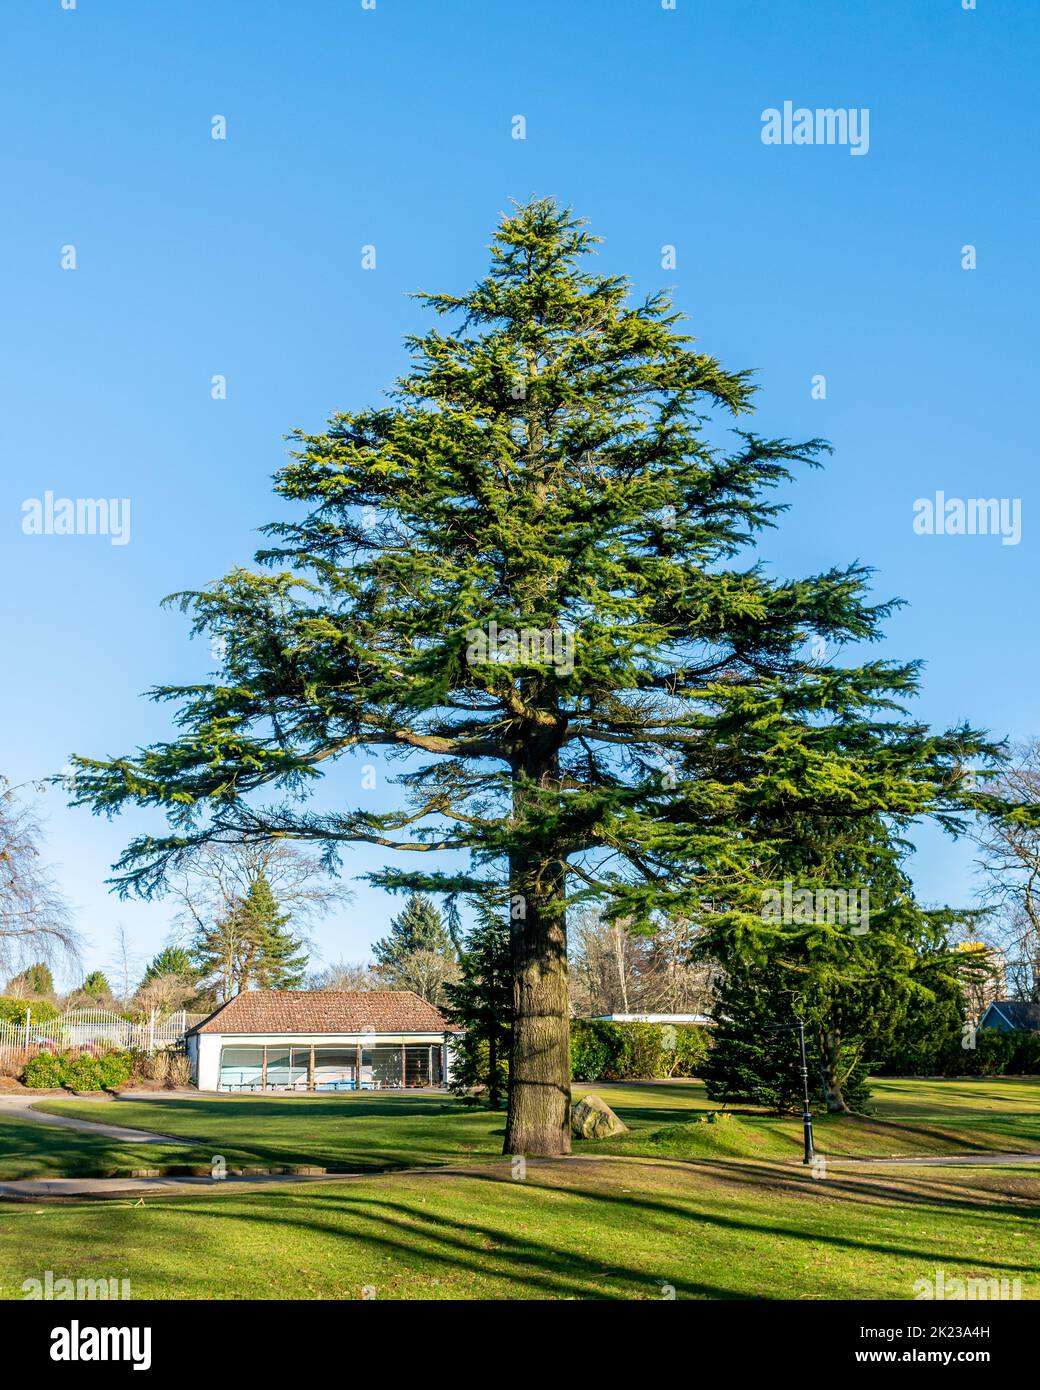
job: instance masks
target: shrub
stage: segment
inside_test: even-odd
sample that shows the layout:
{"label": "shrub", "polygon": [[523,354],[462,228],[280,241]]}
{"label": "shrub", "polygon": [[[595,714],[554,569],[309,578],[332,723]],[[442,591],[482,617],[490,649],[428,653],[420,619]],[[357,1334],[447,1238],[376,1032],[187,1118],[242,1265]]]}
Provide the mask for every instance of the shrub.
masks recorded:
{"label": "shrub", "polygon": [[1008,1065],[1007,1072],[1015,1074],[1040,1074],[1040,1033],[1018,1033],[1013,1035],[1016,1044],[1014,1053]]}
{"label": "shrub", "polygon": [[136,1051],[129,1057],[132,1079],[137,1084],[148,1084],[159,1087],[174,1088],[190,1085],[190,1065],[186,1054],[176,1046],[150,1054],[146,1051]]}
{"label": "shrub", "polygon": [[170,1059],[168,1084],[171,1088],[184,1087],[190,1085],[191,1079],[191,1073],[189,1060],[186,1054],[180,1051],[169,1054]]}
{"label": "shrub", "polygon": [[129,1077],[131,1061],[128,1053],[109,1050],[101,1053],[98,1048],[85,1048],[77,1050],[73,1049],[61,1055],[49,1050],[40,1050],[26,1062],[22,1075],[23,1084],[33,1089],[51,1089],[61,1086],[78,1091],[96,1091],[120,1084]]}
{"label": "shrub", "polygon": [[61,1060],[61,1068],[62,1084],[73,1090],[89,1092],[103,1089],[102,1070],[99,1059],[86,1052],[82,1052],[78,1055],[68,1052]]}
{"label": "shrub", "polygon": [[903,1076],[990,1076],[1032,1074],[1040,1073],[1040,1033],[1000,1033],[986,1028],[975,1034],[973,1047],[964,1047],[960,1032],[939,1038],[926,1045],[901,1049],[883,1057],[873,1068],[879,1074]]}
{"label": "shrub", "polygon": [[676,1026],[676,1044],[673,1056],[673,1069],[668,1072],[668,1076],[694,1076],[699,1074],[709,1047],[707,1028],[695,1025]]}
{"label": "shrub", "polygon": [[63,1085],[62,1060],[52,1052],[41,1051],[28,1060],[25,1066],[22,1078],[23,1082],[27,1087],[35,1089],[54,1089]]}
{"label": "shrub", "polygon": [[31,1022],[40,1023],[49,1021],[59,1016],[59,1010],[47,1000],[14,998],[0,995],[0,1021],[24,1025],[27,1011],[31,1011]]}
{"label": "shrub", "polygon": [[573,1020],[570,1029],[571,1071],[573,1079],[580,1081],[595,1081],[605,1074],[611,1053],[609,1026],[598,1020]]}
{"label": "shrub", "polygon": [[149,1070],[150,1074],[149,1079],[161,1086],[165,1085],[168,1081],[170,1069],[170,1060],[168,1054],[164,1051],[160,1051],[151,1056]]}
{"label": "shrub", "polygon": [[102,1088],[109,1089],[124,1084],[131,1076],[131,1059],[129,1053],[113,1051],[100,1057],[99,1062]]}
{"label": "shrub", "polygon": [[5,1049],[0,1052],[0,1077],[20,1078],[24,1071],[25,1066],[31,1054],[23,1049]]}

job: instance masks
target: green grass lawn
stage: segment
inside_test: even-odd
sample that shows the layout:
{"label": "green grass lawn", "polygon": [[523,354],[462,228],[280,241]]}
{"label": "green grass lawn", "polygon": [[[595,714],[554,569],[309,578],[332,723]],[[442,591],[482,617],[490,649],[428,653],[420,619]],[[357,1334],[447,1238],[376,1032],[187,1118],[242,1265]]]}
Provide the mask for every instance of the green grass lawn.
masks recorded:
{"label": "green grass lawn", "polygon": [[39,1109],[186,1138],[207,1157],[247,1155],[251,1163],[266,1164],[311,1163],[363,1172],[440,1163],[477,1156],[492,1156],[502,1151],[504,1115],[470,1110],[452,1099],[434,1095],[400,1096],[361,1095],[357,1097],[243,1097],[120,1101],[109,1104],[78,1101],[46,1101]]}
{"label": "green grass lawn", "polygon": [[[1023,1298],[1038,1297],[1032,1274],[1040,1265],[1040,1168],[986,1168],[986,1151],[1040,1149],[1040,1079],[876,1082],[873,1115],[839,1120],[817,1117],[818,1149],[829,1156],[979,1152],[979,1167],[908,1169],[830,1166],[818,1180],[800,1165],[800,1121],[746,1112],[719,1123],[698,1122],[713,1110],[699,1083],[576,1087],[603,1095],[633,1131],[610,1142],[578,1145],[572,1160],[530,1161],[520,1180],[500,1154],[503,1119],[434,1095],[297,1098],[162,1097],[101,1103],[47,1099],[40,1108],[189,1139],[191,1147],[128,1144],[0,1116],[0,1177],[116,1172],[202,1162],[221,1152],[231,1165],[311,1162],[358,1172],[346,1181],[287,1186],[201,1188],[183,1196],[48,1204],[0,1205],[0,1297],[17,1298],[28,1277],[129,1278],[136,1298],[360,1298],[367,1287],[379,1298],[663,1298],[882,1298],[913,1299],[915,1282],[941,1268],[948,1278],[1021,1278]],[[451,1165],[442,1172],[409,1173],[420,1165]]]}
{"label": "green grass lawn", "polygon": [[[206,1164],[219,1152],[232,1166],[307,1163],[359,1172],[388,1170],[500,1155],[504,1116],[466,1109],[456,1102],[435,1097],[360,1096],[304,1100],[296,1098],[155,1099],[110,1103],[46,1100],[37,1109],[184,1138],[190,1147],[162,1144],[138,1145],[65,1129],[58,1130],[0,1114],[0,1179],[67,1176],[120,1176],[142,1167],[164,1169]],[[706,1137],[721,1135],[721,1127],[680,1123],[706,1111],[702,1087],[597,1088],[637,1134],[679,1136],[676,1154],[683,1148],[682,1137],[687,1130],[695,1136],[691,1152],[710,1153]],[[794,1142],[783,1137],[767,1151],[780,1154]]]}
{"label": "green grass lawn", "polygon": [[[207,1146],[194,1145],[187,1149],[179,1146],[152,1143],[136,1145],[66,1129],[59,1129],[19,1119],[0,1113],[0,1181],[22,1178],[49,1178],[66,1176],[101,1177],[126,1175],[135,1169],[210,1164],[213,1151]],[[229,1162],[258,1162],[253,1157],[230,1150],[224,1150]]]}
{"label": "green grass lawn", "polygon": [[[205,1161],[218,1152],[233,1161],[276,1165],[305,1162],[360,1172],[428,1165],[501,1154],[505,1115],[467,1108],[454,1099],[433,1094],[363,1094],[358,1096],[296,1097],[161,1097],[103,1102],[46,1099],[37,1109],[192,1140],[192,1158],[158,1145],[148,1147],[143,1164],[140,1148],[126,1148],[131,1156],[115,1171],[127,1171],[133,1167]],[[707,1105],[701,1086],[596,1087],[630,1126],[660,1125],[688,1119]],[[47,1157],[48,1173],[61,1171],[63,1145],[52,1137],[57,1132],[20,1122],[35,1133],[21,1153],[0,1149],[0,1177],[33,1176],[34,1150]],[[121,1144],[81,1135],[83,1145],[70,1150],[64,1171],[72,1175],[87,1175],[81,1164],[90,1144],[104,1144],[97,1157],[104,1166],[118,1160]]]}
{"label": "green grass lawn", "polygon": [[528,1163],[526,1179],[512,1180],[508,1163],[494,1160],[468,1176],[392,1174],[303,1187],[243,1189],[180,1198],[0,1207],[0,1297],[18,1298],[22,1280],[52,1269],[58,1278],[128,1278],[136,1298],[361,1298],[366,1288],[382,1299],[664,1298],[761,1298],[914,1298],[914,1283],[942,1268],[947,1278],[1022,1278],[1024,1299],[1038,1296],[1032,1274],[1040,1265],[1040,1176],[1024,1169],[916,1170],[908,1174],[840,1173],[815,1182],[802,1168],[750,1161],[662,1162],[585,1159]]}
{"label": "green grass lawn", "polygon": [[[230,1163],[277,1164],[308,1163],[360,1172],[435,1164],[496,1155],[501,1151],[504,1116],[470,1109],[438,1095],[364,1095],[320,1097],[162,1097],[105,1103],[47,1099],[37,1108],[192,1140],[191,1156],[156,1145],[143,1152],[107,1140],[97,1153],[100,1169],[83,1169],[91,1145],[103,1142],[84,1135],[76,1148],[39,1135],[42,1127],[19,1149],[0,1148],[0,1177],[35,1176],[34,1162],[50,1165],[42,1173],[124,1172],[134,1167],[205,1161],[220,1152]],[[1040,1080],[1034,1078],[974,1079],[959,1081],[876,1080],[872,1116],[814,1118],[818,1151],[831,1156],[893,1156],[937,1153],[1040,1150]],[[574,1087],[576,1095],[595,1090],[613,1107],[634,1133],[599,1147],[601,1151],[687,1158],[715,1156],[798,1160],[802,1142],[800,1119],[744,1112],[720,1124],[691,1123],[714,1109],[699,1083],[607,1085]]]}
{"label": "green grass lawn", "polygon": [[[1040,1152],[1040,1080],[1033,1078],[910,1081],[885,1079],[873,1081],[874,1093],[870,1115],[839,1117],[820,1114],[813,1117],[816,1151],[832,1158],[918,1156],[949,1153]],[[691,1158],[715,1156],[798,1160],[802,1153],[803,1140],[801,1119],[740,1112],[719,1123],[703,1123],[714,1110],[702,1096],[702,1113],[684,1117],[701,1123],[667,1123],[638,1128],[631,1134],[601,1145],[610,1152]]]}

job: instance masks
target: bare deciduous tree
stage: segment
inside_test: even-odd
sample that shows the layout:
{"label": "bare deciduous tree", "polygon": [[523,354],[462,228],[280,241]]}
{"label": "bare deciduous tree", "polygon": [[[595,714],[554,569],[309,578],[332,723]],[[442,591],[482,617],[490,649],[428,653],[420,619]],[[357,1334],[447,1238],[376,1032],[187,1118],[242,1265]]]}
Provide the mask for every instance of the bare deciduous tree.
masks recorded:
{"label": "bare deciduous tree", "polygon": [[421,998],[439,1008],[444,1002],[444,985],[456,983],[461,976],[458,961],[434,949],[420,948],[409,953],[399,960],[391,976],[377,970],[375,988],[414,991]]}
{"label": "bare deciduous tree", "polygon": [[368,991],[380,988],[380,982],[376,976],[374,964],[370,962],[349,962],[341,960],[329,964],[321,970],[309,975],[306,988],[313,990],[342,991],[351,992]]}
{"label": "bare deciduous tree", "polygon": [[346,904],[354,898],[352,890],[329,877],[319,857],[307,853],[284,841],[275,840],[246,844],[204,844],[170,877],[168,892],[180,905],[178,925],[190,933],[205,925],[225,918],[237,905],[246,900],[257,881],[265,877],[281,909],[291,915],[296,933],[338,904]]}
{"label": "bare deciduous tree", "polygon": [[694,961],[695,924],[675,917],[660,921],[653,935],[631,933],[622,921],[606,922],[596,910],[587,908],[576,914],[570,926],[571,952],[570,974],[572,1011],[583,1016],[633,1012],[706,1013],[712,978],[711,966]]}
{"label": "bare deciduous tree", "polygon": [[128,1006],[134,991],[134,983],[140,971],[140,958],[133,948],[132,941],[124,925],[120,924],[116,926],[115,945],[112,958],[112,972],[117,991],[116,998],[123,1008]]}
{"label": "bare deciduous tree", "polygon": [[6,779],[0,778],[0,971],[8,974],[34,961],[63,964],[70,967],[79,960],[80,941],[72,923],[69,907],[54,880],[53,873],[41,859],[42,828],[35,809],[18,796],[25,788],[11,786]]}
{"label": "bare deciduous tree", "polygon": [[[1010,821],[989,820],[981,824],[974,838],[981,849],[978,864],[983,876],[982,903],[989,911],[979,924],[978,938],[1001,952],[1006,988],[1013,998],[1040,1001],[1040,823],[1030,823],[1028,815]],[[995,778],[987,781],[986,790],[1009,802],[1035,810],[1040,821],[1040,740],[1032,739],[1013,748],[1010,760]]]}
{"label": "bare deciduous tree", "polygon": [[149,1015],[154,1011],[157,1017],[165,1017],[182,1010],[190,1009],[196,1001],[197,989],[195,983],[180,975],[169,973],[155,975],[141,985],[134,998],[135,1005],[145,1015]]}

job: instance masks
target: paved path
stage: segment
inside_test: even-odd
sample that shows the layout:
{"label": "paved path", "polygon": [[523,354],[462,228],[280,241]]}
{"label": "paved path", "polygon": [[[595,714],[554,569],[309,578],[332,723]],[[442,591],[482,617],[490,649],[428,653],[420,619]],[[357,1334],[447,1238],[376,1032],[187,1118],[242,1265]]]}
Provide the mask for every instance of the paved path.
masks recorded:
{"label": "paved path", "polygon": [[503,1161],[499,1164],[475,1165],[466,1168],[443,1166],[366,1172],[330,1173],[318,1168],[308,1173],[277,1171],[260,1173],[230,1174],[221,1180],[206,1176],[175,1175],[154,1177],[24,1179],[0,1182],[0,1201],[30,1201],[64,1199],[95,1199],[157,1196],[204,1189],[221,1192],[237,1187],[315,1183],[353,1182],[375,1178],[417,1177],[434,1178],[480,1176],[499,1167],[501,1181],[510,1181],[510,1167]]}
{"label": "paved path", "polygon": [[[35,1123],[71,1129],[121,1141],[139,1144],[156,1144],[192,1147],[191,1141],[151,1131],[144,1131],[98,1121],[88,1121],[77,1117],[53,1115],[31,1108],[35,1103],[33,1099],[17,1095],[0,1095],[0,1116],[5,1115]],[[115,1104],[112,1102],[98,1102],[102,1104]]]}
{"label": "paved path", "polygon": [[[378,1178],[382,1181],[413,1177],[441,1178],[483,1176],[509,1180],[507,1164],[491,1161],[464,1167],[446,1166],[367,1172],[291,1172],[285,1171],[230,1173],[223,1180],[205,1176],[176,1175],[147,1177],[26,1179],[0,1182],[0,1200],[20,1202],[133,1198],[183,1194],[205,1190],[227,1192],[234,1188],[309,1183],[342,1183]],[[1040,1164],[1040,1153],[1016,1153],[1012,1152],[898,1158],[828,1159],[829,1167],[924,1166],[1015,1166]],[[564,1158],[528,1161],[534,1166],[563,1164],[578,1167],[603,1163],[695,1167],[713,1160],[688,1161],[671,1159],[648,1159],[637,1155],[575,1154]]]}
{"label": "paved path", "polygon": [[[334,1175],[282,1175],[229,1176],[219,1180],[198,1176],[167,1176],[155,1178],[65,1178],[0,1181],[0,1200],[27,1201],[46,1199],[94,1199],[164,1195],[187,1189],[212,1188],[223,1190],[233,1186],[279,1183],[324,1182],[338,1180]],[[338,1175],[339,1179],[349,1175]]]}
{"label": "paved path", "polygon": [[873,1157],[837,1157],[825,1156],[828,1166],[883,1166],[915,1165],[920,1166],[1001,1166],[1032,1165],[1040,1163],[1040,1152],[978,1152],[973,1154],[909,1156],[891,1158]]}
{"label": "paved path", "polygon": [[[23,1179],[0,1182],[0,1200],[16,1201],[113,1198],[168,1194],[205,1188],[223,1190],[239,1186],[349,1181],[374,1176],[385,1178],[423,1173],[439,1177],[470,1175],[473,1170],[438,1166],[432,1169],[410,1169],[376,1173],[279,1172],[231,1174],[221,1180],[206,1176],[173,1175],[152,1177]],[[0,1094],[0,1113],[34,1123],[61,1127],[134,1144],[158,1144],[189,1148],[196,1146],[192,1140],[74,1117],[53,1115],[32,1109],[34,1099],[20,1095]],[[1040,1164],[1040,1152],[982,1152],[969,1154],[885,1158],[879,1157],[826,1157],[829,1167],[928,1166],[1016,1166]],[[565,1162],[644,1162],[648,1160],[635,1155],[575,1154]],[[109,1105],[116,1103],[98,1098],[98,1104]]]}

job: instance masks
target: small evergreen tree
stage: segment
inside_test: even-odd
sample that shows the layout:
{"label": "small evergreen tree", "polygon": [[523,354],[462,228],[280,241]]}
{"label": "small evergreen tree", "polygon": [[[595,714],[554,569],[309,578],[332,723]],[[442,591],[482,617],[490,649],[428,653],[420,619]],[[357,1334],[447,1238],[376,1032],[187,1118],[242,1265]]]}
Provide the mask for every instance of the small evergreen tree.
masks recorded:
{"label": "small evergreen tree", "polygon": [[201,982],[199,970],[188,948],[178,945],[168,945],[158,952],[146,968],[135,995],[136,1006],[146,1012],[156,1009],[161,1014],[171,1013],[179,1009],[210,1011],[221,1001],[211,979],[208,984]]}
{"label": "small evergreen tree", "polygon": [[290,914],[281,912],[266,877],[262,876],[253,883],[242,910],[255,943],[253,974],[255,984],[260,988],[281,989],[299,988],[304,980],[309,959],[301,941],[287,930]]}
{"label": "small evergreen tree", "polygon": [[501,1109],[508,1082],[508,1063],[512,1037],[512,973],[509,923],[500,920],[491,909],[484,909],[478,923],[468,934],[460,959],[461,979],[445,988],[448,1018],[464,1030],[454,1044],[451,1091],[471,1099],[485,1098],[490,1109]]}
{"label": "small evergreen tree", "polygon": [[192,944],[191,959],[202,987],[212,990],[219,1002],[225,1002],[245,989],[250,982],[255,945],[242,914],[235,910],[214,923],[199,925]]}
{"label": "small evergreen tree", "polygon": [[55,995],[55,985],[50,967],[42,960],[30,965],[13,977],[8,983],[6,989],[9,994],[45,997]]}
{"label": "small evergreen tree", "polygon": [[141,982],[143,986],[157,978],[171,975],[182,977],[186,980],[194,979],[197,973],[191,959],[188,949],[181,946],[172,945],[164,948],[156,955],[146,968]]}
{"label": "small evergreen tree", "polygon": [[392,920],[388,935],[373,944],[373,953],[379,975],[391,989],[411,989],[438,1008],[442,1004],[446,984],[456,976],[458,955],[454,941],[437,905],[425,894],[415,893],[410,896],[402,912]]}
{"label": "small evergreen tree", "polygon": [[[735,969],[715,984],[712,1007],[713,1027],[710,1050],[700,1071],[709,1099],[725,1104],[740,1103],[767,1107],[778,1114],[802,1110],[803,1090],[797,1023],[801,1001],[777,979],[774,967],[751,966]],[[847,1051],[837,1064],[844,1096],[851,1109],[861,1109],[870,1097],[858,1055]],[[814,1107],[825,1101],[819,1054],[811,1024],[805,1026],[810,1100]]]}
{"label": "small evergreen tree", "polygon": [[250,987],[288,989],[299,987],[306,976],[307,956],[301,941],[285,930],[289,915],[281,912],[267,880],[262,875],[251,886],[246,898],[234,904],[230,912],[217,922],[199,927],[191,952],[191,960],[200,982],[216,990],[218,998],[226,1000]]}
{"label": "small evergreen tree", "polygon": [[796,1033],[781,1030],[794,1022],[790,998],[785,998],[770,986],[766,969],[746,968],[732,971],[716,984],[712,1004],[713,1025],[711,1046],[701,1072],[709,1099],[726,1104],[736,1102],[765,1106],[779,1113],[794,1109],[801,1098],[802,1086]]}
{"label": "small evergreen tree", "polygon": [[111,990],[105,974],[101,971],[96,970],[88,973],[85,978],[82,987],[82,993],[99,1002],[111,1003]]}
{"label": "small evergreen tree", "polygon": [[[866,1064],[881,1056],[909,1017],[931,1010],[937,998],[959,994],[959,980],[972,963],[949,945],[950,930],[967,915],[950,909],[924,909],[917,903],[904,864],[909,848],[889,819],[878,816],[849,816],[837,810],[826,816],[774,812],[756,817],[747,830],[760,846],[759,872],[774,879],[773,905],[760,907],[762,928],[754,935],[725,927],[698,939],[698,949],[711,955],[739,980],[750,972],[766,998],[765,1007],[779,1015],[804,1017],[829,1113],[842,1114],[861,1106],[866,1094],[857,1079]],[[849,894],[865,911],[853,922],[847,914]],[[847,907],[840,912],[833,892],[836,887]],[[845,1084],[851,1076],[857,1095],[846,1095]],[[781,888],[789,902],[780,908]]]}

